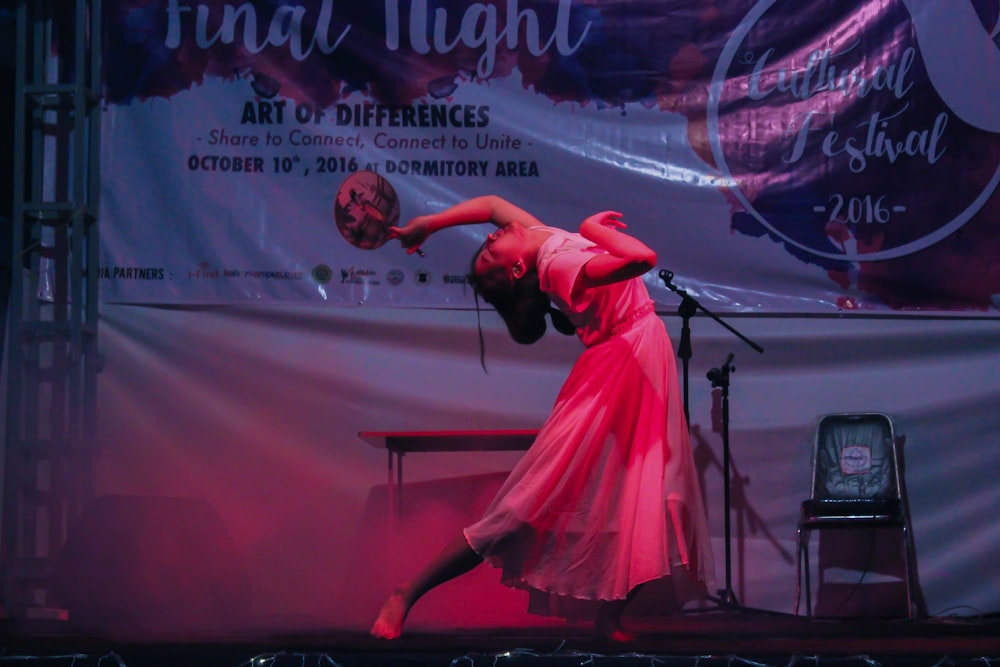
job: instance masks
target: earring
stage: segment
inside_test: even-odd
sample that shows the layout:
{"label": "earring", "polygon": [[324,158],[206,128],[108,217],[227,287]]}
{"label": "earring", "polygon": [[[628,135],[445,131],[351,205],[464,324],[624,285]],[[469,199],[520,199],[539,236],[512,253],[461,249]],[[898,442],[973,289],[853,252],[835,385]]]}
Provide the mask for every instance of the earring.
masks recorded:
{"label": "earring", "polygon": [[524,276],[526,272],[526,268],[522,259],[518,259],[515,263],[512,268],[512,274],[515,279],[518,279]]}

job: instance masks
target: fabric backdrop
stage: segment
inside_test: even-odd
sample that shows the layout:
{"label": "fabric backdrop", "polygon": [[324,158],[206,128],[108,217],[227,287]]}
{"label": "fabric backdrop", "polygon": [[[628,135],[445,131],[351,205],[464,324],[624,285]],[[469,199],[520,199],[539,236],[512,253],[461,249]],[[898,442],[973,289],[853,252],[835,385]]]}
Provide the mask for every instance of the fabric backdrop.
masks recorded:
{"label": "fabric backdrop", "polygon": [[[424,257],[404,255],[384,227],[488,191],[506,196],[548,223],[573,229],[594,210],[620,209],[634,234],[649,242],[682,287],[722,310],[752,312],[923,311],[996,313],[1000,281],[997,183],[1000,179],[1000,25],[996,0],[737,0],[408,2],[111,0],[105,3],[101,296],[106,301],[177,303],[307,302],[346,305],[469,307],[472,299],[463,275],[483,233],[472,228],[434,238]],[[670,288],[651,273],[654,296],[663,301]]]}
{"label": "fabric backdrop", "polygon": [[[367,628],[384,596],[481,511],[519,452],[410,454],[404,458],[403,514],[396,521],[389,512],[385,452],[358,438],[359,431],[536,428],[546,415],[580,344],[556,333],[526,348],[510,341],[496,315],[484,312],[488,375],[480,367],[475,312],[457,310],[363,309],[266,306],[164,308],[106,304],[101,325],[105,362],[100,388],[102,448],[97,485],[100,495],[200,499],[213,508],[230,534],[252,592],[251,615],[215,619],[247,628]],[[891,414],[905,440],[905,469],[918,558],[920,586],[929,614],[966,616],[1000,611],[1000,574],[995,557],[1000,541],[992,513],[998,502],[995,459],[1000,381],[995,371],[1000,339],[996,320],[799,319],[754,317],[727,320],[765,350],[759,355],[709,318],[694,318],[690,384],[693,443],[715,547],[717,584],[724,585],[724,520],[720,400],[705,374],[734,354],[730,393],[731,425],[733,585],[741,603],[758,608],[790,612],[795,589],[794,540],[800,501],[808,496],[811,446],[817,417],[826,412],[878,410]],[[432,593],[414,610],[412,628],[437,629],[540,624],[524,613],[526,599],[500,586],[498,572],[485,568]],[[825,576],[856,593],[814,592],[830,614],[899,613],[898,560],[863,541],[854,560],[819,551],[814,537],[812,562],[835,568]],[[163,522],[142,529],[171,543],[180,539]],[[664,318],[676,345],[680,321],[668,311]],[[150,568],[139,559],[127,566],[141,579]],[[665,601],[654,596],[648,611],[666,613]],[[211,550],[189,543],[200,560],[212,559]],[[155,593],[128,597],[143,608]],[[847,548],[843,536],[823,544]]]}

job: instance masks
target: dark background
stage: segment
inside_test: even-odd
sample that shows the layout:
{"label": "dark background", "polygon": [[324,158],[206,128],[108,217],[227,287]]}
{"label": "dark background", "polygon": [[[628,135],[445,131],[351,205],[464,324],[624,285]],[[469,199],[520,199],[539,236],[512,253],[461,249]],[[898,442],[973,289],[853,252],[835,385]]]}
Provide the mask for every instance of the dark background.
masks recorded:
{"label": "dark background", "polygon": [[[3,132],[0,141],[0,180],[0,217],[9,220],[12,210],[13,158],[13,137],[15,42],[16,36],[14,10],[14,0],[0,0],[0,128]],[[0,247],[7,247],[9,234],[3,233],[4,241],[0,242]],[[2,261],[5,268],[9,261],[8,253],[4,253]]]}
{"label": "dark background", "polygon": [[[15,36],[14,0],[0,0],[0,324],[4,324],[6,317],[10,276],[12,235],[10,229],[10,222],[12,214],[13,192],[14,98]],[[3,345],[0,345],[0,360],[4,356]],[[0,332],[0,344],[4,335]]]}

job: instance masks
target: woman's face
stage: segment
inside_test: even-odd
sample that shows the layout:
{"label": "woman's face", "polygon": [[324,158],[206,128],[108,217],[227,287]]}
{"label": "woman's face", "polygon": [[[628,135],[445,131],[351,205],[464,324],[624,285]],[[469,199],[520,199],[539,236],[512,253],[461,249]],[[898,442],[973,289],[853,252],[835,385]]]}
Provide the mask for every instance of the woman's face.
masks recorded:
{"label": "woman's face", "polygon": [[493,275],[503,276],[511,283],[522,275],[524,270],[524,251],[525,229],[518,224],[513,224],[498,229],[489,235],[475,259],[473,266],[473,271],[476,276],[481,278]]}

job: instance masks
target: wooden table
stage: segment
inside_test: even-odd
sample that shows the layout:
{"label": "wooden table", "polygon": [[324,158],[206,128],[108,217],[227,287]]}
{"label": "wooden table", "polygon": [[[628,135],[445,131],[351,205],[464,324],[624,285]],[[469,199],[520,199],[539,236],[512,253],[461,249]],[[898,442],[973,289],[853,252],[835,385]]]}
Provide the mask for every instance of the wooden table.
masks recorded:
{"label": "wooden table", "polygon": [[524,451],[533,443],[538,430],[442,430],[438,431],[360,431],[359,437],[374,447],[387,450],[390,501],[393,513],[398,516],[402,509],[403,457],[406,453],[426,452]]}

